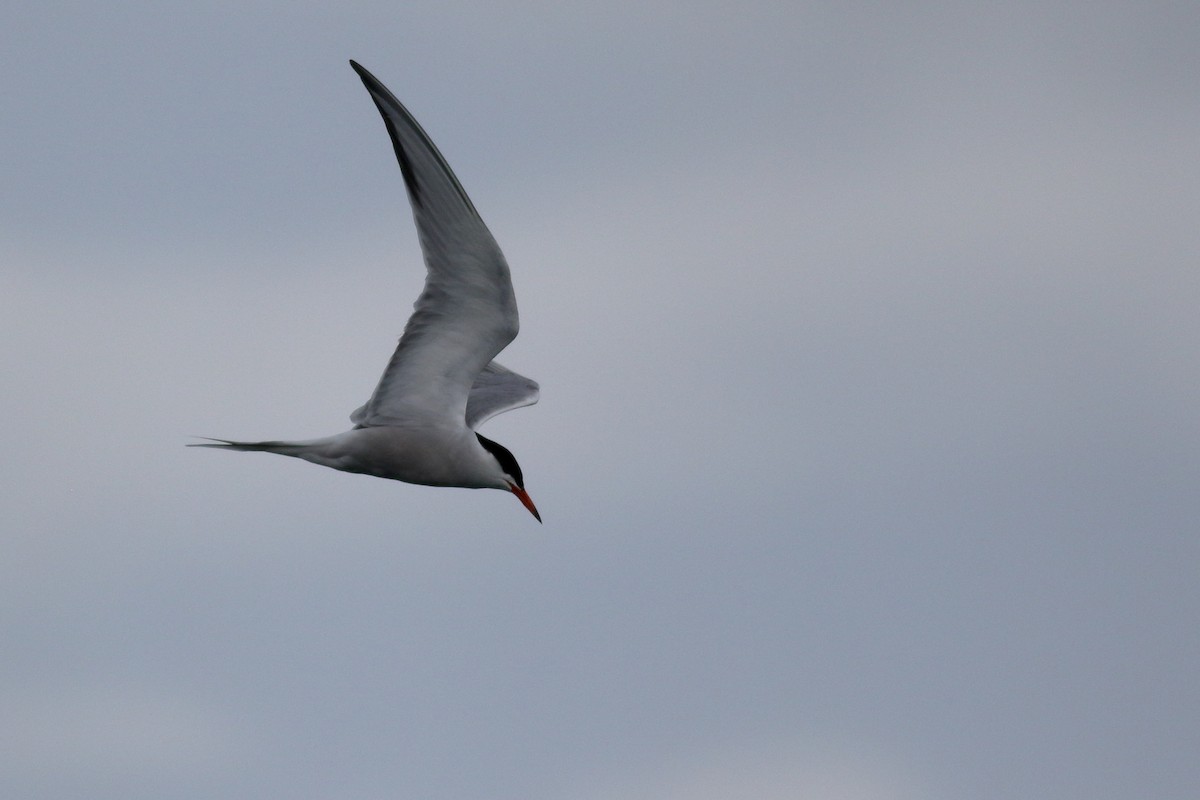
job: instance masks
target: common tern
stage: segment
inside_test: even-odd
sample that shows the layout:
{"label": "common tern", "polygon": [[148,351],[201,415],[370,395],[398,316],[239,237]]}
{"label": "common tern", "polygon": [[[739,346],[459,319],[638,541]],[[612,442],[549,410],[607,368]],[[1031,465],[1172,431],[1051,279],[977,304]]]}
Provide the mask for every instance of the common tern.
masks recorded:
{"label": "common tern", "polygon": [[425,284],[392,357],[368,402],[351,414],[352,430],[315,440],[245,442],[217,439],[189,446],[278,453],[340,470],[430,486],[503,489],[514,494],[540,523],[542,519],[524,487],[523,473],[509,449],[475,432],[478,426],[497,414],[537,402],[539,384],[499,365],[493,360],[518,334],[518,313],[508,265],[500,249],[442,155],[406,108],[366,69],[351,61],[383,118],[401,168],[427,270]]}

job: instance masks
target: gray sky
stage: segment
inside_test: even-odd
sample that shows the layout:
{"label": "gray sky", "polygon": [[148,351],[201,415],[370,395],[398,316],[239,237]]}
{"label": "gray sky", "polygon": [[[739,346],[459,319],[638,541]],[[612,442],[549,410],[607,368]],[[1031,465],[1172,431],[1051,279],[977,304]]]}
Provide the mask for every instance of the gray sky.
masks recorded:
{"label": "gray sky", "polygon": [[[0,280],[0,506],[0,796],[99,800],[469,798],[540,800],[1192,798],[1200,794],[1200,538],[1200,224],[1200,12],[1194,3],[794,4],[337,3],[49,4],[2,12]],[[518,455],[545,527],[502,492],[430,489],[348,475],[277,457],[185,450],[188,435],[301,439],[340,431],[374,386],[423,280],[415,233],[386,132],[347,59],[360,60],[408,105],[447,157],[509,257],[523,330],[502,361],[542,382],[542,403],[491,421],[484,430]]]}

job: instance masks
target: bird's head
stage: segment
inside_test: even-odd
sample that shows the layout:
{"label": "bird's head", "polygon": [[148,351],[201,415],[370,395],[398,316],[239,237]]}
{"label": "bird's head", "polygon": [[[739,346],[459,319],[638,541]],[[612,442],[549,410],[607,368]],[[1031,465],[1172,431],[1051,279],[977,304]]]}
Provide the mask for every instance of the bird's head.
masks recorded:
{"label": "bird's head", "polygon": [[502,475],[503,485],[496,488],[506,488],[514,494],[538,521],[542,522],[540,515],[533,502],[524,488],[521,468],[513,455],[508,449],[496,442],[476,433],[477,438],[482,446],[496,461]]}

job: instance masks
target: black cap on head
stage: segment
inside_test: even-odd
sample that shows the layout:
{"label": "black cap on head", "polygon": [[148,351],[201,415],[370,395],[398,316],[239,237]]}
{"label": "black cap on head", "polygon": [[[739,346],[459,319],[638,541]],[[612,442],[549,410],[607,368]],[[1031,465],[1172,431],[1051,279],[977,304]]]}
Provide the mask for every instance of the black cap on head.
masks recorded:
{"label": "black cap on head", "polygon": [[477,438],[483,447],[496,458],[504,472],[513,478],[517,486],[523,489],[523,477],[521,469],[512,453],[505,447],[496,442],[476,433]]}

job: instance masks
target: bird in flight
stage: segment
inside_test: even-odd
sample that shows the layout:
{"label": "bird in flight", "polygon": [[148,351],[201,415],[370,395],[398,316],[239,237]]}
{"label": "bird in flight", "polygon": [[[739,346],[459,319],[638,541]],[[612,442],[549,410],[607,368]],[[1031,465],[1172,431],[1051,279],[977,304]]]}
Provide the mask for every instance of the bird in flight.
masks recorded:
{"label": "bird in flight", "polygon": [[518,335],[518,313],[508,265],[500,249],[442,155],[409,112],[378,79],[356,62],[351,62],[383,118],[401,168],[427,270],[426,281],[397,346],[369,401],[351,414],[352,430],[313,440],[244,442],[216,439],[188,446],[279,453],[331,468],[429,486],[502,489],[513,493],[540,523],[542,519],[524,487],[523,473],[510,450],[476,432],[481,423],[500,413],[537,402],[539,384],[499,365],[492,359]]}

